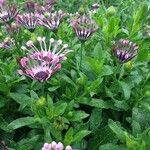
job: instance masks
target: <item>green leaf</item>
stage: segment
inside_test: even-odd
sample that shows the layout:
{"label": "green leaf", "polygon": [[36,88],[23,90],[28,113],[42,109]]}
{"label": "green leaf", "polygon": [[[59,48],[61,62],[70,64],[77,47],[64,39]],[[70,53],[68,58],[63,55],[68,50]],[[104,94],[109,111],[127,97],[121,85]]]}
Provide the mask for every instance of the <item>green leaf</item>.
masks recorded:
{"label": "green leaf", "polygon": [[134,22],[132,28],[132,32],[131,32],[133,36],[134,34],[134,33],[138,32],[139,28],[140,30],[140,26],[142,22],[142,20],[143,22],[146,17],[148,12],[148,7],[146,3],[141,4],[136,10],[135,8],[135,15],[133,16],[134,18]]}
{"label": "green leaf", "polygon": [[30,138],[25,138],[18,142],[17,144],[20,148],[23,144],[26,148],[27,150],[29,147],[32,148],[30,147],[34,148],[34,147],[37,143],[37,142],[40,138],[40,136],[38,135],[36,135]]}
{"label": "green leaf", "polygon": [[98,76],[102,73],[102,71],[104,63],[104,59],[102,59],[98,60],[90,57],[86,57],[86,61],[87,60],[92,71]]}
{"label": "green leaf", "polygon": [[78,99],[78,101],[79,103],[87,105],[98,108],[103,108],[107,109],[111,108],[115,109],[114,105],[113,107],[113,102],[110,100],[105,101],[100,99],[96,99],[92,98],[93,99],[89,98],[82,97]]}
{"label": "green leaf", "polygon": [[0,116],[0,129],[5,130],[3,131],[8,131],[7,125],[9,124],[4,120],[2,116]]}
{"label": "green leaf", "polygon": [[28,126],[35,123],[36,122],[34,117],[23,117],[25,118],[20,118],[13,121],[7,126],[8,128],[14,130],[20,128],[24,126]]}
{"label": "green leaf", "polygon": [[69,129],[65,135],[65,137],[64,141],[65,145],[70,145],[73,141],[73,128],[72,127],[70,128]]}
{"label": "green leaf", "polygon": [[98,128],[98,125],[99,127],[102,121],[102,111],[103,110],[99,109],[96,108],[92,110],[92,113],[89,120],[90,122],[90,128],[93,132],[94,131]]}
{"label": "green leaf", "polygon": [[50,90],[48,91],[52,92],[58,89],[60,86],[53,86],[47,89]]}
{"label": "green leaf", "polygon": [[0,92],[5,92],[5,93],[9,92],[9,88],[6,84],[2,83],[0,83]]}
{"label": "green leaf", "polygon": [[114,100],[115,102],[114,106],[116,106],[118,108],[126,111],[130,108],[127,102],[125,101]]}
{"label": "green leaf", "polygon": [[92,132],[87,130],[83,130],[81,131],[80,131],[74,135],[73,142],[80,142],[83,138],[91,133]]}
{"label": "green leaf", "polygon": [[32,90],[30,92],[31,98],[33,98],[35,100],[39,99],[38,94]]}
{"label": "green leaf", "polygon": [[93,135],[92,139],[91,137],[88,143],[87,148],[89,150],[98,150],[101,145],[109,143],[116,143],[117,141],[116,135],[114,134],[108,126],[109,125],[103,126],[105,125],[101,125],[100,127],[99,125],[99,129],[98,127],[93,134]]}
{"label": "green leaf", "polygon": [[125,141],[126,141],[126,138],[127,132],[122,129],[122,127],[112,120],[109,120],[108,124],[109,126],[112,130],[117,136],[120,140]]}
{"label": "green leaf", "polygon": [[61,78],[66,82],[74,86],[75,88],[76,86],[76,84],[66,75],[62,75]]}
{"label": "green leaf", "polygon": [[129,99],[131,94],[131,90],[130,86],[126,83],[122,81],[118,81],[120,85],[122,88],[124,95],[125,99],[128,100]]}
{"label": "green leaf", "polygon": [[48,108],[51,108],[53,105],[53,101],[51,97],[49,96],[51,95],[47,95],[47,100]]}
{"label": "green leaf", "polygon": [[107,143],[109,144],[105,144],[99,147],[99,150],[127,150],[125,146],[122,146],[111,143]]}
{"label": "green leaf", "polygon": [[100,42],[99,42],[95,45],[93,53],[95,59],[100,59],[98,60],[105,58],[106,53],[104,53],[106,52],[102,50],[102,47]]}
{"label": "green leaf", "polygon": [[105,65],[103,67],[102,76],[106,76],[111,75],[113,74],[113,70],[111,66]]}
{"label": "green leaf", "polygon": [[65,111],[67,106],[67,103],[56,103],[54,107],[54,110],[53,115],[56,116],[62,115]]}
{"label": "green leaf", "polygon": [[90,93],[91,97],[97,93],[99,90],[101,82],[102,84],[103,78],[99,78],[95,80],[90,84],[90,86],[88,88],[88,93]]}
{"label": "green leaf", "polygon": [[83,111],[74,111],[73,113],[72,111],[72,116],[68,118],[70,121],[82,121],[82,119],[86,118],[90,115],[88,114]]}
{"label": "green leaf", "polygon": [[0,97],[0,108],[4,107],[6,103],[6,100]]}
{"label": "green leaf", "polygon": [[29,105],[30,103],[31,105],[31,98],[25,94],[12,93],[11,92],[9,96],[15,101],[20,104],[20,109],[22,109]]}

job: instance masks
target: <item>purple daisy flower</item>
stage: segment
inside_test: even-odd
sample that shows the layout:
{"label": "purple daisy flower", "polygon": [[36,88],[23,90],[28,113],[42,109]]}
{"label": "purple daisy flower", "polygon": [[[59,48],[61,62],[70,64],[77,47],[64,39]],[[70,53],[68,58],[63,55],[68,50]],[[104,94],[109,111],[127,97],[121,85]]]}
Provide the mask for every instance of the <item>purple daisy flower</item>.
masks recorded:
{"label": "purple daisy flower", "polygon": [[57,11],[59,12],[50,13],[46,13],[46,15],[41,15],[43,16],[39,17],[39,23],[40,25],[52,30],[53,31],[57,30],[60,24],[62,19],[64,18],[65,14],[62,10]]}
{"label": "purple daisy flower", "polygon": [[38,24],[38,18],[36,14],[32,13],[24,13],[26,14],[18,15],[17,14],[16,21],[19,25],[24,27],[30,31],[30,32],[34,32],[34,31]]}
{"label": "purple daisy flower", "polygon": [[72,21],[72,26],[77,36],[80,40],[87,40],[92,34],[98,30],[98,26],[95,21],[94,21],[85,15],[81,16],[80,16]]}
{"label": "purple daisy flower", "polygon": [[138,48],[137,44],[130,41],[126,39],[120,39],[119,41],[114,44],[113,49],[114,54],[121,63],[125,63],[127,62],[137,55],[139,47]]}
{"label": "purple daisy flower", "polygon": [[39,43],[39,47],[41,48],[36,47],[32,41],[28,41],[25,48],[25,46],[22,47],[23,51],[24,50],[28,52],[28,53],[27,57],[24,57],[19,60],[20,65],[22,69],[23,70],[19,70],[19,74],[24,74],[27,76],[28,76],[33,79],[37,80],[41,82],[48,80],[51,76],[61,68],[61,63],[65,58],[66,60],[66,54],[71,51],[67,49],[68,47],[68,45],[66,44],[62,44],[62,40],[55,41],[55,40],[51,38],[49,41],[49,45],[47,47],[46,38],[44,37],[38,37],[37,39]]}
{"label": "purple daisy flower", "polygon": [[15,19],[16,15],[17,17],[18,11],[16,5],[14,4],[8,6],[8,5],[5,4],[7,3],[2,3],[0,6],[0,23],[8,23],[12,21],[14,20],[12,19]]}

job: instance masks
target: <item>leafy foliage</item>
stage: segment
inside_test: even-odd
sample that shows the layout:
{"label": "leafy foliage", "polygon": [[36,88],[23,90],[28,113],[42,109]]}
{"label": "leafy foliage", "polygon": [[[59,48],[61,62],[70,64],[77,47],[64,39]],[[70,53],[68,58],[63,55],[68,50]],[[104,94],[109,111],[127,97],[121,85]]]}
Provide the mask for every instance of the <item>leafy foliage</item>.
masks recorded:
{"label": "leafy foliage", "polygon": [[[55,36],[57,39],[61,39],[68,44],[73,51],[66,57],[68,58],[62,65],[62,69],[51,78],[44,86],[44,92],[41,90],[43,86],[42,84],[26,77],[22,77],[17,73],[18,67],[17,58],[22,56],[24,52],[18,53],[16,46],[9,50],[0,48],[0,141],[4,141],[10,150],[40,150],[44,142],[60,141],[67,145],[71,145],[73,149],[86,150],[150,150],[150,45],[149,47],[150,37],[145,36],[145,28],[148,24],[149,20],[149,14],[150,2],[147,0],[142,1],[136,0],[130,0],[126,1],[120,0],[105,1],[100,1],[100,8],[96,14],[90,16],[97,22],[99,29],[93,36],[84,43],[84,49],[83,53],[82,66],[79,66],[81,45],[80,41],[78,40],[66,18],[61,24],[56,35],[51,31],[47,29],[46,32],[42,27],[38,27],[32,34],[22,27],[18,36],[16,36],[19,46],[20,51],[22,45],[30,39],[35,40],[37,36],[44,36],[48,39]],[[120,64],[113,55],[112,48],[115,41],[121,38],[129,39],[139,44],[139,52],[137,57],[130,61],[124,64]],[[72,13],[85,11],[88,12],[95,0],[87,0],[59,0],[55,6],[55,10],[61,8],[67,12]],[[0,38],[3,39],[9,34],[0,25]],[[18,0],[19,5],[23,7],[25,1]]]}

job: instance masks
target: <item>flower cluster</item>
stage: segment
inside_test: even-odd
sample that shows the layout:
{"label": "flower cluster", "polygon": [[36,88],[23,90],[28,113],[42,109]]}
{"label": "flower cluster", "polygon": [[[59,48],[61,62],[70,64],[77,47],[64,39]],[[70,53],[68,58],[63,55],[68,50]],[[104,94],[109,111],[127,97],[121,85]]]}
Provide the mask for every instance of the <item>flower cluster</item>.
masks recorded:
{"label": "flower cluster", "polygon": [[121,39],[115,43],[113,47],[113,50],[114,54],[121,63],[125,63],[127,62],[137,55],[139,47],[138,48],[137,44],[130,41],[126,39]]}
{"label": "flower cluster", "polygon": [[[64,148],[63,144],[61,142],[57,143],[54,141],[53,142],[49,144],[47,143],[46,142],[42,148],[42,150],[63,150]],[[67,145],[69,146],[66,146],[65,150],[72,150],[71,146]]]}
{"label": "flower cluster", "polygon": [[72,22],[72,26],[76,34],[80,40],[87,40],[92,34],[93,33],[97,31],[98,30],[98,26],[95,21],[92,20],[92,19],[85,15],[81,16],[80,16],[73,20]]}
{"label": "flower cluster", "polygon": [[17,8],[15,4],[9,5],[7,5],[5,1],[2,1],[0,4],[0,23],[8,23],[12,22],[15,18],[17,16],[18,12]]}
{"label": "flower cluster", "polygon": [[48,80],[53,74],[61,68],[61,63],[65,58],[66,60],[66,54],[70,51],[66,48],[68,48],[68,45],[66,44],[62,44],[62,40],[55,41],[52,37],[49,41],[49,45],[47,47],[46,38],[44,37],[38,37],[37,39],[39,43],[39,47],[41,48],[36,47],[32,41],[28,41],[26,44],[26,48],[24,45],[22,48],[24,50],[28,52],[28,53],[27,57],[24,57],[19,60],[22,70],[19,70],[19,74],[26,74],[24,75],[31,77],[29,78],[35,79],[41,82]]}

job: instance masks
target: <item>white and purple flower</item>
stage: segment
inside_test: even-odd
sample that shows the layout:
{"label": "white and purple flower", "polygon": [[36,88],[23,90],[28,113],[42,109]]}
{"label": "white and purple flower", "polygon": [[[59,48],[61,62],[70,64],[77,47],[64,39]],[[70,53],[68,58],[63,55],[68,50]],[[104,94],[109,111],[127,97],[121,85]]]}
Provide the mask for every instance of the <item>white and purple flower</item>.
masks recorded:
{"label": "white and purple flower", "polygon": [[53,31],[57,30],[62,20],[65,16],[65,13],[61,10],[60,10],[57,12],[49,13],[47,12],[43,15],[39,17],[39,23],[40,25],[45,27]]}
{"label": "white and purple flower", "polygon": [[[45,143],[43,147],[42,146],[42,150],[63,150],[64,148],[63,144],[61,142],[57,143],[54,141],[53,142],[49,144],[50,143]],[[66,146],[65,150],[72,150],[71,146],[69,145],[67,146]]]}
{"label": "white and purple flower", "polygon": [[19,15],[21,14],[17,15],[16,20],[17,24],[19,24],[21,26],[25,27],[27,29],[31,32],[33,32],[36,28],[38,25],[38,18],[36,14],[34,13],[26,13],[21,15]]}
{"label": "white and purple flower", "polygon": [[12,47],[14,44],[14,40],[8,37],[6,37],[3,42],[0,43],[0,48],[4,49],[8,49],[12,48]]}
{"label": "white and purple flower", "polygon": [[21,66],[21,70],[19,70],[19,74],[26,74],[24,75],[31,77],[29,78],[35,79],[41,82],[48,80],[51,76],[61,68],[61,63],[65,58],[66,60],[66,54],[71,51],[69,50],[68,49],[68,45],[66,44],[62,44],[62,40],[55,41],[52,37],[49,41],[49,44],[47,45],[45,37],[38,37],[37,39],[39,43],[39,45],[37,48],[32,41],[28,41],[26,44],[26,46],[23,46],[22,49],[28,52],[27,57],[24,57],[19,60],[20,66]]}
{"label": "white and purple flower", "polygon": [[77,36],[80,40],[87,40],[92,34],[98,30],[98,26],[95,21],[88,17],[89,16],[84,15],[82,16],[78,16],[77,18],[72,21],[72,23],[71,23],[74,30]]}
{"label": "white and purple flower", "polygon": [[5,1],[1,1],[3,2],[0,2],[0,23],[8,23],[14,20],[18,13],[18,12],[17,8],[15,4],[9,5],[7,5]]}
{"label": "white and purple flower", "polygon": [[113,50],[114,54],[121,63],[125,63],[132,59],[134,57],[138,54],[138,50],[139,48],[137,44],[130,41],[126,39],[121,39],[115,43],[113,47]]}

